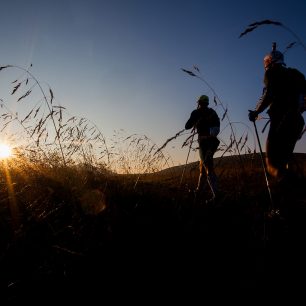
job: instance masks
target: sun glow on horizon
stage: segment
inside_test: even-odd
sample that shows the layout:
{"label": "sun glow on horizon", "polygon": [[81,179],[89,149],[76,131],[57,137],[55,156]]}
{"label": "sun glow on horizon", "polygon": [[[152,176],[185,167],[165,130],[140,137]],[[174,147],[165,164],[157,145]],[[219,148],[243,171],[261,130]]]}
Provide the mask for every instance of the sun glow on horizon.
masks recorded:
{"label": "sun glow on horizon", "polygon": [[12,150],[10,146],[4,143],[0,143],[0,159],[6,159],[11,157],[12,155]]}

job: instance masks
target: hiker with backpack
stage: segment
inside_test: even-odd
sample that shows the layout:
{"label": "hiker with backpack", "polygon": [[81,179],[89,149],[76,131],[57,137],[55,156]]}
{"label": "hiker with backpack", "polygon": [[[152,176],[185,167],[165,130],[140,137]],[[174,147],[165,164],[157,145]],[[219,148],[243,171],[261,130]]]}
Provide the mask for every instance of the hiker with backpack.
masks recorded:
{"label": "hiker with backpack", "polygon": [[304,119],[302,115],[305,105],[306,82],[305,77],[301,72],[294,68],[286,67],[284,60],[284,56],[280,51],[276,50],[276,43],[273,42],[272,51],[264,57],[264,67],[265,71],[264,78],[264,89],[255,110],[249,111],[249,120],[255,122],[259,114],[268,108],[268,113],[270,120],[270,125],[266,142],[266,160],[267,172],[279,183],[288,183],[291,178],[291,174],[288,165],[293,153],[296,144],[302,135],[304,124]]}
{"label": "hiker with backpack", "polygon": [[[276,44],[273,43],[271,52],[264,57],[264,67],[265,71],[264,78],[264,89],[255,110],[249,111],[249,120],[253,122],[256,129],[255,122],[259,114],[268,108],[267,112],[270,118],[270,125],[266,142],[265,170],[274,180],[275,186],[273,199],[271,198],[271,208],[267,215],[269,217],[282,217],[290,215],[288,209],[293,208],[296,192],[303,185],[295,174],[289,167],[289,163],[293,157],[293,153],[296,143],[302,136],[303,128],[305,123],[302,114],[304,110],[304,99],[306,91],[306,84],[305,77],[298,69],[287,67],[284,61],[284,56],[280,51],[276,50]],[[267,182],[267,186],[270,192],[268,177],[266,176]]]}
{"label": "hiker with backpack", "polygon": [[200,172],[197,186],[196,191],[199,192],[203,187],[203,180],[205,175],[209,184],[213,194],[213,198],[215,198],[217,191],[217,177],[214,170],[214,166],[213,157],[218,148],[220,142],[217,137],[220,131],[220,120],[215,110],[208,107],[209,103],[209,97],[206,95],[201,95],[197,101],[198,109],[193,110],[188,120],[185,125],[185,129],[189,129],[193,128],[198,135],[199,152],[200,160]]}

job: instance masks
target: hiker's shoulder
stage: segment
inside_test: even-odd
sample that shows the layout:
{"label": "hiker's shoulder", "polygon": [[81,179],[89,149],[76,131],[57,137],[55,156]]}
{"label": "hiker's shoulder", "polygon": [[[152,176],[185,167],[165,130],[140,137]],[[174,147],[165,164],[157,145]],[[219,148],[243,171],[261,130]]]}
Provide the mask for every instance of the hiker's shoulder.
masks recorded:
{"label": "hiker's shoulder", "polygon": [[193,121],[195,120],[199,120],[198,119],[201,115],[199,111],[199,109],[196,109],[192,111],[190,115],[190,119],[188,119]]}
{"label": "hiker's shoulder", "polygon": [[191,116],[198,116],[200,114],[200,110],[199,109],[195,109],[191,112]]}
{"label": "hiker's shoulder", "polygon": [[287,71],[290,75],[302,78],[305,78],[304,74],[298,69],[293,67],[287,67],[286,69]]}
{"label": "hiker's shoulder", "polygon": [[217,114],[216,110],[212,108],[208,108],[208,113],[212,115],[217,115]]}

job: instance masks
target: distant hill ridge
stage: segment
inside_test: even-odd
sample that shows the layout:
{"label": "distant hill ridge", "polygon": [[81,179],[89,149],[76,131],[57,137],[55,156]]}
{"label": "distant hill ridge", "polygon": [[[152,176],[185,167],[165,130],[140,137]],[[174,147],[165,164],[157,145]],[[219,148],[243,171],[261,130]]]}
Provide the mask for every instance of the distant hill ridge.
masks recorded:
{"label": "distant hill ridge", "polygon": [[[241,162],[246,167],[251,165],[260,167],[262,166],[261,161],[261,157],[260,153],[252,153],[248,154],[217,157],[214,160],[216,170],[221,167],[222,169],[227,168],[231,168],[237,166],[237,162]],[[156,172],[156,174],[165,175],[176,175],[183,172],[184,166],[186,171],[190,171],[197,170],[199,165],[199,161],[188,163],[185,167],[185,165],[179,165],[167,168],[160,171]],[[292,163],[299,164],[306,170],[306,153],[294,153],[293,156]]]}

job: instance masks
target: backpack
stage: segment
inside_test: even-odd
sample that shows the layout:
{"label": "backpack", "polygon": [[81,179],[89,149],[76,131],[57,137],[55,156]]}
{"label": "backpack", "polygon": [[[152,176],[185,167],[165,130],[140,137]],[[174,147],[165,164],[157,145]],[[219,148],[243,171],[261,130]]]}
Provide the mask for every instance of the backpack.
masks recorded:
{"label": "backpack", "polygon": [[306,94],[305,92],[301,92],[303,93],[300,93],[299,98],[299,110],[302,114],[305,110],[306,112]]}
{"label": "backpack", "polygon": [[293,82],[293,86],[298,97],[298,108],[301,114],[302,113],[305,111],[306,111],[306,80],[304,75],[298,70],[294,68],[287,68],[288,73],[289,71],[289,76],[290,78]]}

